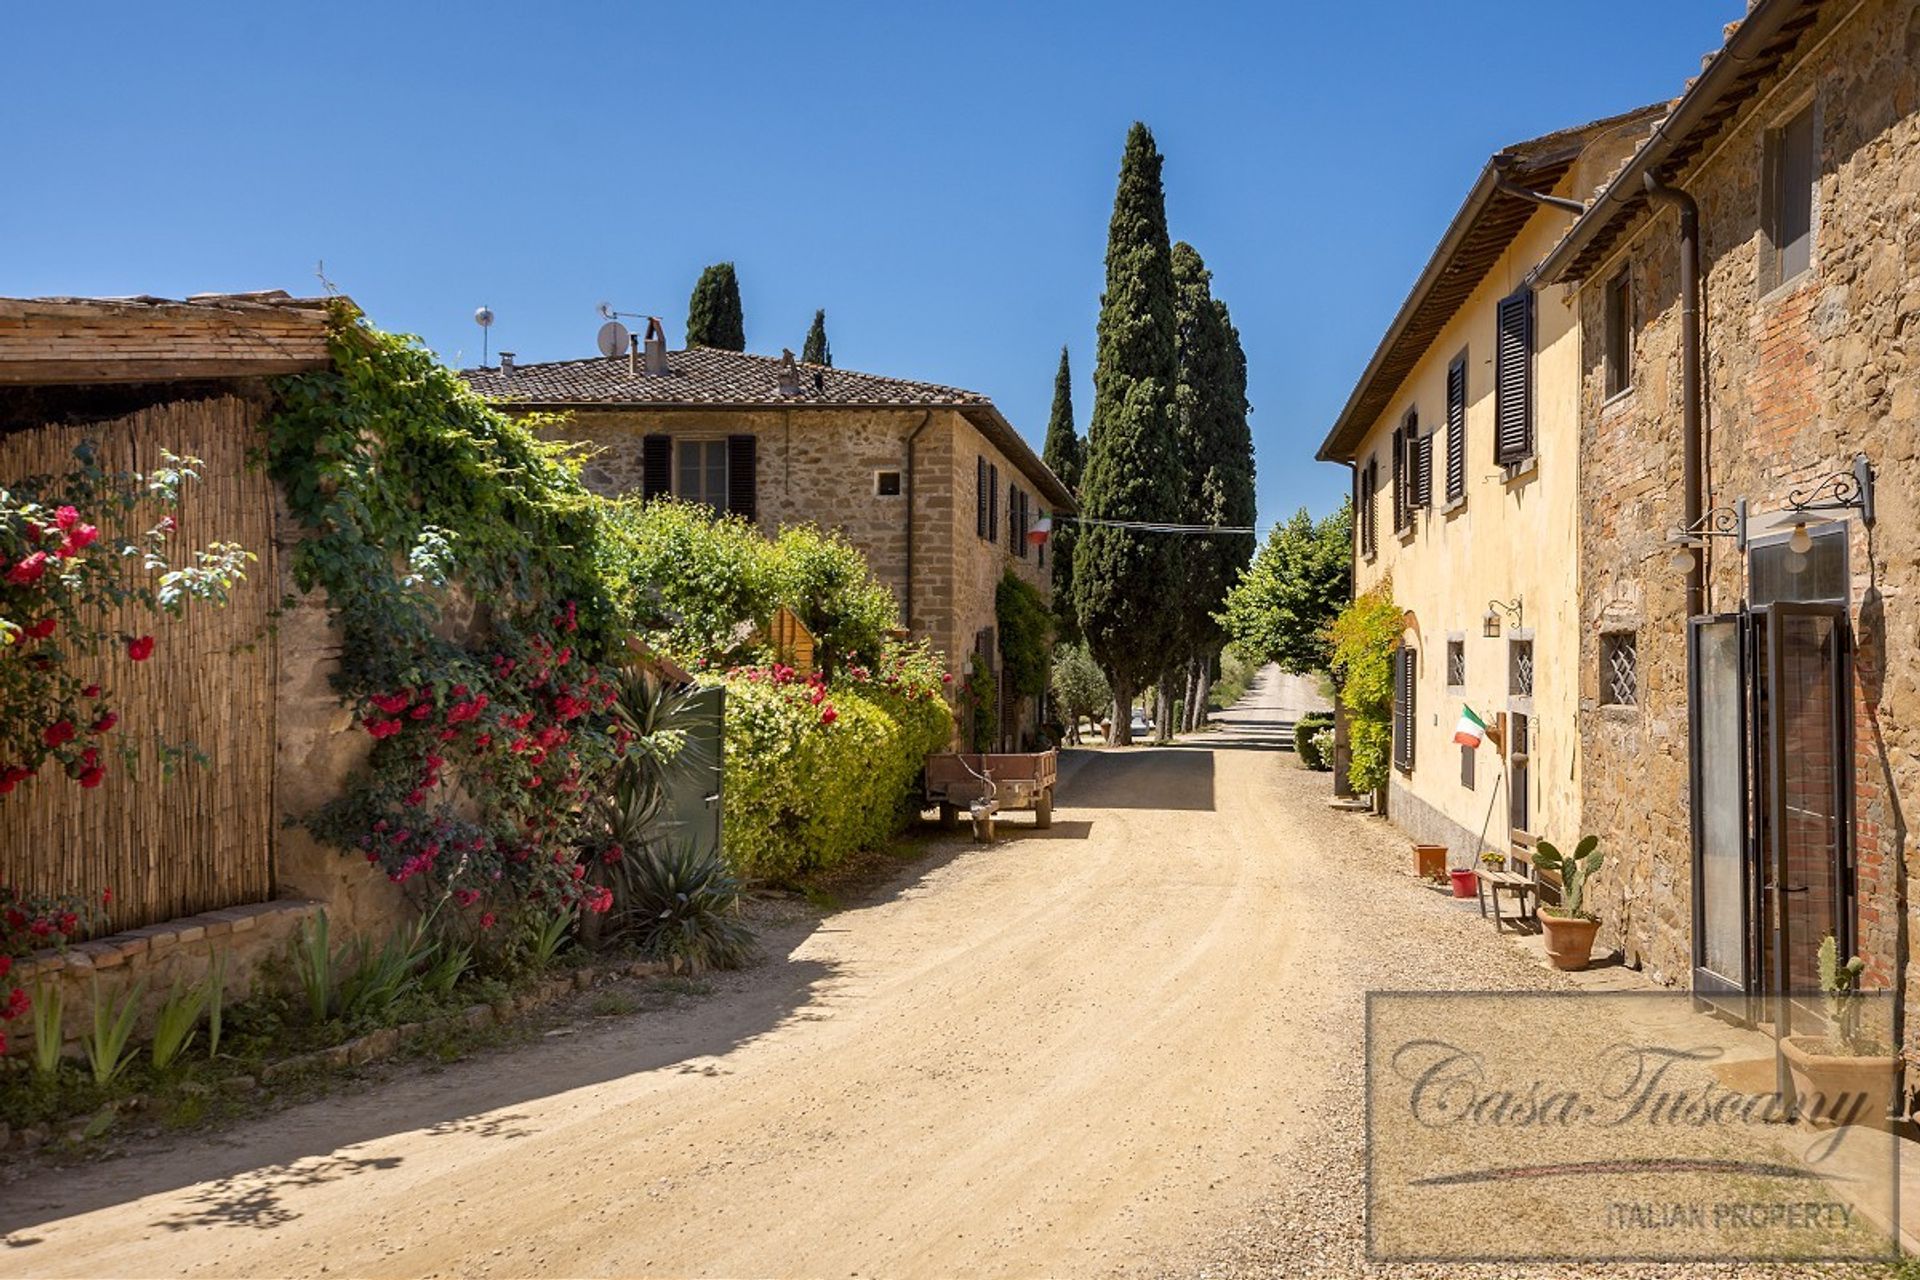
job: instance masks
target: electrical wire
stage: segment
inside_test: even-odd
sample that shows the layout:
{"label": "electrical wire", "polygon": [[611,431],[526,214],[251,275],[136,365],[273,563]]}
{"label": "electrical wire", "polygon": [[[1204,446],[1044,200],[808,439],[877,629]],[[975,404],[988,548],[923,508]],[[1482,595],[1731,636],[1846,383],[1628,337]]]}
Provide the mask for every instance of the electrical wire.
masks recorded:
{"label": "electrical wire", "polygon": [[1111,520],[1081,516],[1054,515],[1055,521],[1071,521],[1078,524],[1127,529],[1136,531],[1187,534],[1252,534],[1257,531],[1252,527],[1226,526],[1164,522]]}

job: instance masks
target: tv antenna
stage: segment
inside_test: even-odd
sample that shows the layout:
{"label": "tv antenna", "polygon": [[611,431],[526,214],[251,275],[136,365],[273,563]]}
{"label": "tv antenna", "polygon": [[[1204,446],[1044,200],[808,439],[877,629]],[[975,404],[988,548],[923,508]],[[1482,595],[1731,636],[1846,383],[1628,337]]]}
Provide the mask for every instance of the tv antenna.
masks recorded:
{"label": "tv antenna", "polygon": [[482,329],[483,337],[483,351],[482,368],[488,363],[488,340],[490,328],[494,321],[494,314],[488,306],[482,304],[474,313],[473,320]]}
{"label": "tv antenna", "polygon": [[644,313],[634,313],[617,311],[608,300],[597,303],[596,312],[604,319],[609,321],[624,318],[647,318]]}

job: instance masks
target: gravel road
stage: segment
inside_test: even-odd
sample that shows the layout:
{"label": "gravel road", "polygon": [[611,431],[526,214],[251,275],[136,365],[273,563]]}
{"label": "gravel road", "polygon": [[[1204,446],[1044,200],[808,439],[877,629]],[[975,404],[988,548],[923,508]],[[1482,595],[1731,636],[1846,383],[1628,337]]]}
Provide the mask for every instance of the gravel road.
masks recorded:
{"label": "gravel road", "polygon": [[714,994],[666,1010],[582,1024],[573,1034],[316,1102],[157,1155],[41,1175],[8,1188],[0,1208],[0,1276],[728,1276],[1367,1275],[1361,1254],[1360,1064],[1363,991],[1370,987],[1547,987],[1561,980],[1403,874],[1404,843],[1375,819],[1328,812],[1325,777],[1300,771],[1280,732],[1312,691],[1268,672],[1218,732],[1173,746],[1073,753],[1052,832],[1013,816],[992,849],[948,839],[848,908],[772,930],[767,964],[716,980]]}

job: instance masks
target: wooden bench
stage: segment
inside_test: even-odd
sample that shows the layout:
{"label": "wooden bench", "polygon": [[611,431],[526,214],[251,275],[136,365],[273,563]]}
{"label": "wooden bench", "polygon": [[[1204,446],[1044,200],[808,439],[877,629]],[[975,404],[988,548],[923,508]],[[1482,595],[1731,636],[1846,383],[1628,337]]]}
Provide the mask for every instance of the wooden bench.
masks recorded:
{"label": "wooden bench", "polygon": [[[1504,927],[1504,920],[1500,908],[1500,896],[1503,892],[1512,894],[1518,903],[1518,920],[1537,922],[1537,886],[1530,878],[1514,872],[1502,870],[1491,870],[1484,868],[1476,869],[1477,892],[1482,918],[1487,916],[1487,899],[1490,894],[1493,902],[1493,917],[1497,931]],[[1529,911],[1529,898],[1534,900],[1533,908]]]}

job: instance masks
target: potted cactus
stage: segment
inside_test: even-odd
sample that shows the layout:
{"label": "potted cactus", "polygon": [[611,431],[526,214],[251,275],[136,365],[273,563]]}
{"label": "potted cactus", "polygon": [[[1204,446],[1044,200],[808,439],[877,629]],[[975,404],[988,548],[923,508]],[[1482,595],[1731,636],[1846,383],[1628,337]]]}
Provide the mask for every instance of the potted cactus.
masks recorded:
{"label": "potted cactus", "polygon": [[1538,842],[1534,860],[1535,867],[1558,873],[1561,883],[1561,903],[1557,906],[1542,905],[1539,910],[1548,957],[1556,968],[1572,971],[1584,969],[1589,961],[1598,926],[1598,919],[1584,908],[1584,892],[1589,877],[1601,867],[1604,857],[1597,847],[1598,836],[1589,835],[1581,839],[1571,855],[1564,855],[1545,838]]}
{"label": "potted cactus", "polygon": [[1894,1058],[1887,1044],[1861,1026],[1864,999],[1858,986],[1865,964],[1857,955],[1840,963],[1836,938],[1828,934],[1819,948],[1817,959],[1826,1027],[1825,1036],[1786,1036],[1780,1044],[1794,1087],[1796,1104],[1802,1117],[1817,1125],[1830,1126],[1856,1123],[1885,1127],[1894,1093]]}

